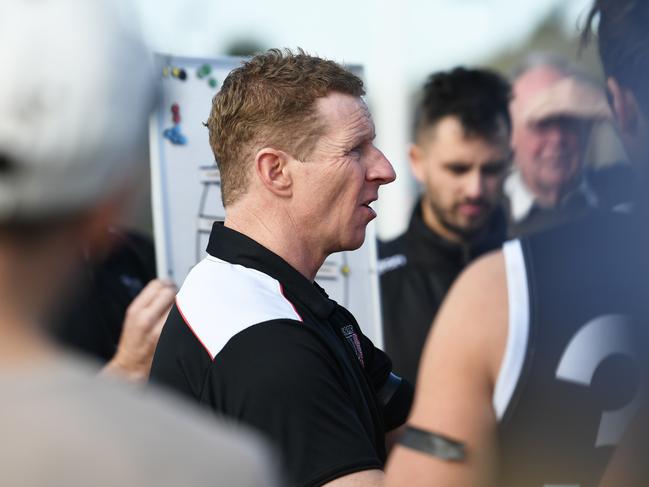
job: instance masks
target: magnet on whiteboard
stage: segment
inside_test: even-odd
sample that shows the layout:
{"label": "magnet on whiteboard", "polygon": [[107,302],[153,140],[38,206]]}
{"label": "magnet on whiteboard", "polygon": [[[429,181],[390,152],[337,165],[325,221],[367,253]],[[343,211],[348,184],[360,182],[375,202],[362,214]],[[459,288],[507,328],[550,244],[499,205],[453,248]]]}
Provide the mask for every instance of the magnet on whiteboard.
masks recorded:
{"label": "magnet on whiteboard", "polygon": [[210,74],[212,70],[211,66],[208,64],[204,64],[198,68],[197,73],[197,78],[202,79]]}
{"label": "magnet on whiteboard", "polygon": [[180,126],[179,124],[175,124],[173,127],[165,129],[163,132],[163,137],[170,141],[173,145],[186,145],[187,141],[187,137],[181,133]]}
{"label": "magnet on whiteboard", "polygon": [[177,67],[173,67],[171,70],[171,75],[174,77],[179,79],[183,81],[186,80],[187,76],[186,72],[184,69]]}

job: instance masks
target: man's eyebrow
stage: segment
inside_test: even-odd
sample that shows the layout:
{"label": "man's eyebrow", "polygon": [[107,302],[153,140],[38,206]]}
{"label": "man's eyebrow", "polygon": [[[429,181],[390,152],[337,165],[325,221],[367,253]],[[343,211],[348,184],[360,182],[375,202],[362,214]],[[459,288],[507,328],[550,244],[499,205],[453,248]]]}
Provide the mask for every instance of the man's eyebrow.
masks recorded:
{"label": "man's eyebrow", "polygon": [[450,160],[443,163],[442,162],[443,167],[470,167],[472,164],[468,162],[465,162],[457,160]]}
{"label": "man's eyebrow", "polygon": [[510,160],[509,158],[503,158],[499,159],[495,159],[487,161],[484,165],[487,166],[501,165],[505,165],[509,164]]}
{"label": "man's eyebrow", "polygon": [[356,135],[353,140],[354,145],[362,143],[369,141],[373,142],[376,138],[376,131],[373,125],[369,130],[364,130]]}

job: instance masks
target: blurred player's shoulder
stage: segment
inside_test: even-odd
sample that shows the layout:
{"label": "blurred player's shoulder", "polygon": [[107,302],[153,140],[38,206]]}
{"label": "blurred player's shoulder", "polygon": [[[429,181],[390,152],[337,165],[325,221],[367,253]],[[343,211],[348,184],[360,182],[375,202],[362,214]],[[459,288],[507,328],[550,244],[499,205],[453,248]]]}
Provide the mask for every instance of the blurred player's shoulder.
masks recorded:
{"label": "blurred player's shoulder", "polygon": [[267,447],[252,433],[227,424],[162,391],[150,388],[143,393],[117,381],[97,378],[95,370],[85,362],[75,359],[58,359],[12,375],[4,371],[0,376],[0,386],[3,391],[3,413],[0,417],[0,429],[5,437],[13,441],[0,443],[0,466],[8,485],[36,486],[41,485],[149,486],[202,485],[216,482],[220,485],[239,486],[278,485],[273,459]]}
{"label": "blurred player's shoulder", "polygon": [[453,285],[440,309],[427,344],[423,364],[448,354],[465,357],[472,363],[472,367],[491,382],[495,380],[502,357],[507,338],[508,310],[508,296],[506,260],[503,251],[493,251],[475,261],[460,275]]}

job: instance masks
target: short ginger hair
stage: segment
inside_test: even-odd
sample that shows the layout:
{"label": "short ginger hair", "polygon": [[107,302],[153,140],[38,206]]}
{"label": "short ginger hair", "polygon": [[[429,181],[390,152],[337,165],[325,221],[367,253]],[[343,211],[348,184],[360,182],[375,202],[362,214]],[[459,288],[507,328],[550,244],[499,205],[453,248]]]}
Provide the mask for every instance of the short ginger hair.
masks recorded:
{"label": "short ginger hair", "polygon": [[223,204],[226,208],[247,192],[253,159],[257,151],[264,147],[272,147],[286,152],[298,159],[303,160],[309,156],[326,127],[318,120],[316,100],[334,92],[360,97],[365,94],[362,80],[335,62],[309,55],[300,49],[295,54],[290,50],[273,49],[253,57],[231,72],[224,81],[221,89],[213,98],[211,112],[207,122],[210,143],[221,175],[221,188]]}

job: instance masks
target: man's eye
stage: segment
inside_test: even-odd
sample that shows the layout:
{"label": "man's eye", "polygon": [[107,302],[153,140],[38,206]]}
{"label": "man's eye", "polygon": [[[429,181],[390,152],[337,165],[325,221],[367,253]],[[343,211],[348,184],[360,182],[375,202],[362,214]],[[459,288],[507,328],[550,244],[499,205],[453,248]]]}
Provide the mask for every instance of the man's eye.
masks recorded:
{"label": "man's eye", "polygon": [[357,156],[361,154],[362,152],[362,146],[357,146],[355,147],[349,151],[348,150],[348,155],[355,156]]}
{"label": "man's eye", "polygon": [[455,175],[461,175],[467,173],[469,170],[469,168],[465,166],[459,165],[450,165],[445,168],[449,171],[449,172]]}

